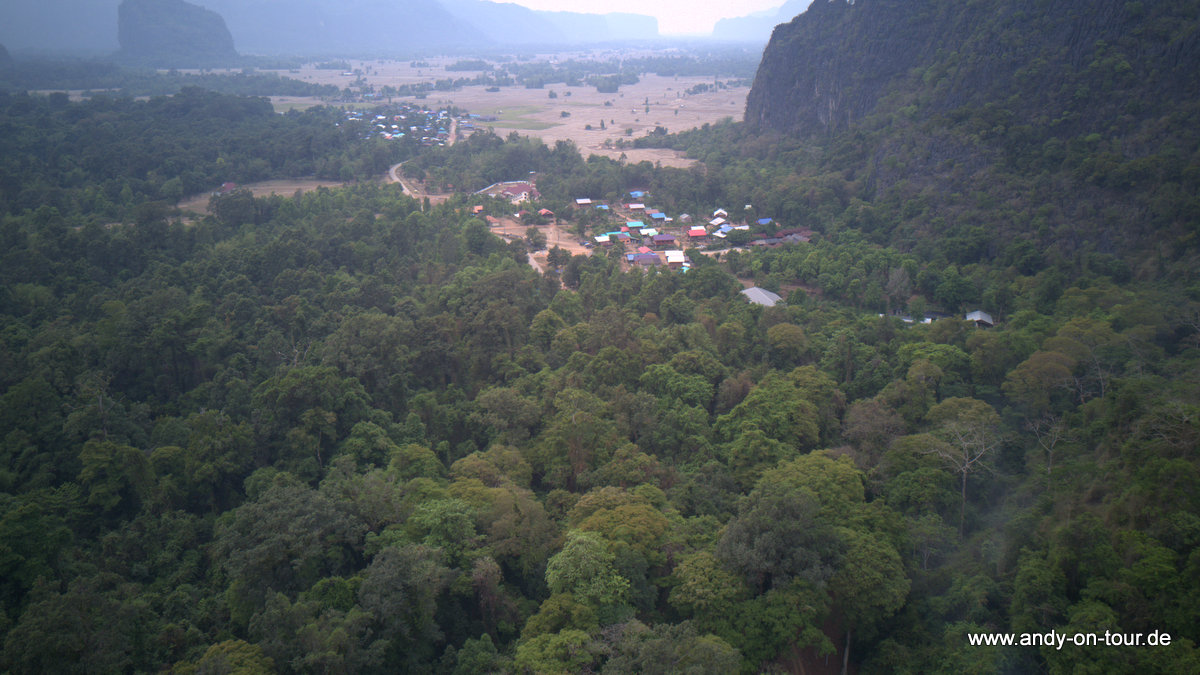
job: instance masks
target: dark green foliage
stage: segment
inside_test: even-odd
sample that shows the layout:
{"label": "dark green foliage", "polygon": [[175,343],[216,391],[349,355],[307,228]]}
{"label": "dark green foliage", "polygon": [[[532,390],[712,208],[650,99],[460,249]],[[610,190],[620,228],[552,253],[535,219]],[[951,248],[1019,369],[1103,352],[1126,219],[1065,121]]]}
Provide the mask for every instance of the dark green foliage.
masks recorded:
{"label": "dark green foliage", "polygon": [[369,153],[351,165],[344,164],[340,154],[352,147],[361,148],[364,143],[348,128],[338,129],[339,114],[325,108],[296,114],[276,115],[268,100],[222,95],[190,88],[175,96],[154,98],[146,102],[102,97],[56,109],[51,99],[20,94],[0,94],[0,110],[11,129],[0,141],[0,211],[11,214],[40,209],[45,226],[60,230],[66,222],[108,222],[134,216],[134,206],[152,201],[212,191],[227,182],[249,182],[281,175],[316,175],[338,179],[347,166],[351,178],[361,168],[363,176],[380,174],[400,149],[394,144],[379,148],[382,154]]}
{"label": "dark green foliage", "polygon": [[[61,61],[30,59],[0,64],[0,90],[15,92],[38,90],[62,90],[109,91],[125,96],[152,96],[171,95],[189,87],[197,87],[216,92],[249,96],[263,96],[268,95],[334,97],[342,91],[333,85],[320,85],[271,73],[260,73],[247,66],[241,73],[221,74],[201,72],[160,71],[121,67],[113,63],[98,61]],[[267,63],[260,66],[266,68],[280,64]]]}
{"label": "dark green foliage", "polygon": [[799,579],[818,587],[827,582],[841,561],[842,545],[829,523],[819,515],[820,505],[816,497],[807,490],[795,490],[766,485],[754,491],[740,509],[738,515],[728,526],[718,546],[717,553],[723,563],[742,574],[750,586],[758,591],[786,586],[793,579]]}

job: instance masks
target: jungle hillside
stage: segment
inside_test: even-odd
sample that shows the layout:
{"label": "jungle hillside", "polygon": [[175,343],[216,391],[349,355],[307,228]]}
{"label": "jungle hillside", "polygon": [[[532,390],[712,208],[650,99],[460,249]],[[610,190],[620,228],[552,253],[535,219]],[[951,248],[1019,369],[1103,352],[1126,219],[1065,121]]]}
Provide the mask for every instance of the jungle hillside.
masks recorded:
{"label": "jungle hillside", "polygon": [[[42,93],[10,85],[0,93],[0,670],[16,673],[1085,673],[1200,672],[1200,318],[1200,136],[1196,2],[820,1],[773,33],[741,120],[631,139],[631,145],[685,150],[696,164],[680,169],[581,153],[573,142],[498,135],[467,113],[424,106],[323,106],[277,114],[267,99],[192,85],[170,95]],[[243,184],[299,176],[335,177],[344,187],[256,198]],[[381,177],[392,170],[446,198],[417,199]],[[548,233],[570,233],[576,254],[549,244]],[[177,206],[194,195],[211,195],[203,214]]]}

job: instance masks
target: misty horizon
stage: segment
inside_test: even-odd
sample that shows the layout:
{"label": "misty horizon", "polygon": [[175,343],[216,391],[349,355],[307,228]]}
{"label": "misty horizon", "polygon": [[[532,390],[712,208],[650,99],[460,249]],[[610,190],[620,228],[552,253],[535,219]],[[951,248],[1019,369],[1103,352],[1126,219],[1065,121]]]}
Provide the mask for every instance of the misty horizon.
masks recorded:
{"label": "misty horizon", "polygon": [[[249,56],[362,56],[410,55],[437,50],[454,53],[510,48],[559,49],[582,45],[708,40],[731,42],[766,42],[775,23],[785,22],[806,8],[810,0],[744,0],[733,3],[684,3],[674,0],[646,4],[620,0],[605,5],[606,13],[595,13],[594,6],[575,0],[568,3],[526,0],[516,4],[474,0],[196,0],[186,3],[216,13],[224,22],[239,54]],[[118,38],[118,9],[122,0],[46,0],[41,2],[21,1],[0,6],[0,42],[16,55],[95,57],[109,56],[122,47]]]}

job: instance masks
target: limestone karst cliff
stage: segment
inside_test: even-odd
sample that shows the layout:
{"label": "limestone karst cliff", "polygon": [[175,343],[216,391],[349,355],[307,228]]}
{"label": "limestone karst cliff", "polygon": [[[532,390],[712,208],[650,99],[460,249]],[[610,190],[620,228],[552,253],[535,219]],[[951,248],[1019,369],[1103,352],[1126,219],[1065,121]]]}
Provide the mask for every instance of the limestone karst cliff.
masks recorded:
{"label": "limestone karst cliff", "polygon": [[181,0],[125,0],[118,9],[118,40],[121,48],[117,55],[121,61],[159,67],[188,67],[230,65],[237,57],[233,39],[222,17],[215,12]]}

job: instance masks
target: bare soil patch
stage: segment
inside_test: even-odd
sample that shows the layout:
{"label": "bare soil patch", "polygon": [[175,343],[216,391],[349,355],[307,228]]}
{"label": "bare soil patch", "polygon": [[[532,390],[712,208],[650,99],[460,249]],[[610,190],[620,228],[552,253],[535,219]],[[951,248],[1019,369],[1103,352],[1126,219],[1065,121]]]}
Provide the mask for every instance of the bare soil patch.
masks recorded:
{"label": "bare soil patch", "polygon": [[[550,249],[557,246],[573,254],[591,255],[592,248],[584,247],[580,242],[585,239],[580,237],[570,228],[569,223],[563,223],[561,227],[556,220],[553,224],[544,226],[537,226],[538,230],[545,234],[547,239],[546,248]],[[530,226],[512,217],[499,218],[501,225],[491,228],[492,232],[507,239],[523,239]],[[541,260],[544,267],[546,252],[542,251],[532,254]]]}

